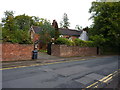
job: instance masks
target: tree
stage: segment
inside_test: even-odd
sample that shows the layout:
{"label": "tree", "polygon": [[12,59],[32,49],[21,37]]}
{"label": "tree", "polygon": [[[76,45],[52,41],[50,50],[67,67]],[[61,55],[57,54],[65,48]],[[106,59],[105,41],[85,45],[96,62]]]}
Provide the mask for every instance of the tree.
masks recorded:
{"label": "tree", "polygon": [[35,16],[32,16],[33,21],[33,25],[38,26],[40,21],[40,18]]}
{"label": "tree", "polygon": [[75,29],[80,30],[82,30],[82,26],[78,25],[77,26],[76,24]]}
{"label": "tree", "polygon": [[4,28],[9,30],[12,31],[10,30],[15,30],[16,29],[14,17],[14,12],[12,11],[6,11],[4,12],[5,16],[6,17],[2,18],[2,23]]}
{"label": "tree", "polygon": [[24,15],[19,15],[15,17],[16,24],[18,28],[18,29],[23,30],[29,30],[29,28],[32,27],[30,26],[34,24],[34,20],[32,19],[33,18],[27,15],[23,14]]}
{"label": "tree", "polygon": [[117,46],[117,48],[120,44],[119,40],[120,42],[120,2],[94,2],[93,1],[92,6],[89,11],[92,15],[91,19],[93,19],[93,23],[94,23],[92,26],[92,27],[89,32],[90,36],[92,36],[92,37],[96,35],[102,35],[106,42],[104,43],[107,43],[103,45],[106,46],[104,45],[111,46]]}
{"label": "tree", "polygon": [[[6,15],[4,16],[6,17],[2,18],[2,25],[4,26],[0,27],[3,29],[1,31],[0,29],[0,33],[2,31],[2,38],[3,42],[19,43],[22,44],[31,44],[32,42],[30,39],[30,35],[29,35],[27,30],[29,30],[29,26],[27,29],[26,26],[27,28],[27,24],[25,24],[27,20],[28,19],[30,18],[21,18],[21,15],[20,17],[18,16],[14,17],[13,13],[14,15],[13,11],[7,11],[3,13]],[[20,30],[21,29],[23,30]]]}
{"label": "tree", "polygon": [[63,16],[63,21],[60,22],[60,27],[63,28],[68,28],[70,25],[71,24],[67,21],[69,20],[67,14],[65,12]]}
{"label": "tree", "polygon": [[43,30],[39,33],[40,35],[40,39],[41,43],[45,46],[46,45],[50,42],[51,42],[52,38],[56,37],[55,36],[55,30],[52,26],[49,20],[48,20],[41,18],[39,24],[39,25],[42,29]]}

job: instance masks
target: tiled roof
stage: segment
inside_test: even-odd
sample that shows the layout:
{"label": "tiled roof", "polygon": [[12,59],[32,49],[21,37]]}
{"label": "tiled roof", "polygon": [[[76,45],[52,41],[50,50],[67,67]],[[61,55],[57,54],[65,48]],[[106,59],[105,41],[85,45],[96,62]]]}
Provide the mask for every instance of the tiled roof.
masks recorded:
{"label": "tiled roof", "polygon": [[42,28],[37,26],[32,26],[32,27],[36,34],[37,33],[38,33],[42,31]]}
{"label": "tiled roof", "polygon": [[80,31],[72,29],[67,29],[59,28],[59,31],[61,35],[65,35],[74,36],[80,36],[82,32],[83,31]]}
{"label": "tiled roof", "polygon": [[[59,28],[59,31],[61,35],[65,35],[74,36],[80,36],[82,32],[82,31],[75,30],[73,29],[69,29]],[[42,28],[37,26],[32,26],[32,27],[35,32],[36,33],[37,33],[41,32]]]}

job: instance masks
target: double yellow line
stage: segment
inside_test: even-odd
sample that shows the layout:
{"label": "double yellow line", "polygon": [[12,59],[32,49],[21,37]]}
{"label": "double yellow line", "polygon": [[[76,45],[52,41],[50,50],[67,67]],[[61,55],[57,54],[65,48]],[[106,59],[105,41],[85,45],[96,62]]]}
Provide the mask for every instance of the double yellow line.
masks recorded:
{"label": "double yellow line", "polygon": [[[91,88],[93,85],[94,87],[92,88],[97,88],[99,85],[98,84],[99,82],[104,83],[106,83],[110,80],[116,75],[119,73],[120,69],[117,70],[119,71],[116,71],[111,74],[110,74],[107,76],[92,84],[86,87],[87,88]],[[95,85],[96,85],[97,86],[95,86]]]}
{"label": "double yellow line", "polygon": [[28,67],[33,66],[45,65],[54,64],[67,62],[72,62],[76,61],[87,60],[85,59],[78,59],[80,60],[76,59],[78,60],[70,60],[62,61],[58,61],[50,63],[47,63],[35,64],[23,66],[19,66],[6,68],[0,68],[0,70],[5,70],[18,68]]}

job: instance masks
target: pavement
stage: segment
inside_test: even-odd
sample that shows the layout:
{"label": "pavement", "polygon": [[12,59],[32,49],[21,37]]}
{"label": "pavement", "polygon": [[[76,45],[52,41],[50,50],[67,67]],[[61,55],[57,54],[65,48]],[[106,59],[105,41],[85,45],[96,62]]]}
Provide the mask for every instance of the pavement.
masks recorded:
{"label": "pavement", "polygon": [[[89,57],[73,57],[71,58],[76,58],[76,60],[67,58],[59,58],[63,61],[58,62],[56,61],[48,63],[40,64],[29,66],[17,68],[7,68],[3,70],[2,69],[3,85],[2,83],[3,88],[115,88],[115,90],[117,90],[119,82],[118,79],[119,79],[117,76],[119,71],[118,64],[118,57],[120,56],[109,56],[95,57],[97,56],[92,57],[88,56]],[[51,57],[51,60],[53,60],[53,57]],[[66,60],[65,62],[63,59],[67,59]],[[57,60],[59,60],[58,58]]]}
{"label": "pavement", "polygon": [[34,59],[28,60],[14,61],[8,61],[2,62],[2,67],[0,67],[0,71],[2,69],[7,69],[11,68],[9,69],[14,68],[23,67],[32,66],[41,65],[42,64],[53,63],[65,61],[72,61],[83,60],[87,59],[94,58],[107,57],[105,56],[98,55],[94,56],[85,56],[71,57],[60,57],[49,55],[46,53],[38,53],[38,58],[33,60]]}

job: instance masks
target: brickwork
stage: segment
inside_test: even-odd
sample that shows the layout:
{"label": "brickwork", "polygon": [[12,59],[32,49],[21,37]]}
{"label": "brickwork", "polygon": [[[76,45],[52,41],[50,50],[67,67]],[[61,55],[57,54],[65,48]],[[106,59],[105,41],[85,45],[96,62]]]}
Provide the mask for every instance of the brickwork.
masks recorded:
{"label": "brickwork", "polygon": [[30,45],[28,44],[15,44],[7,43],[3,43],[2,46],[2,61],[10,61],[23,60],[30,60],[32,57],[32,52],[34,48],[34,47],[31,43]]}
{"label": "brickwork", "polygon": [[93,55],[97,55],[97,48],[95,47],[83,47],[73,46],[61,45],[57,45],[53,44],[51,50],[52,48],[51,53],[51,55],[56,56],[66,57],[77,56],[82,56]]}
{"label": "brickwork", "polygon": [[40,35],[38,34],[34,34],[34,41],[33,39],[34,42],[38,40],[39,40]]}
{"label": "brickwork", "polygon": [[74,40],[78,37],[75,36],[63,35],[64,38],[69,38],[70,36],[72,40]]}

